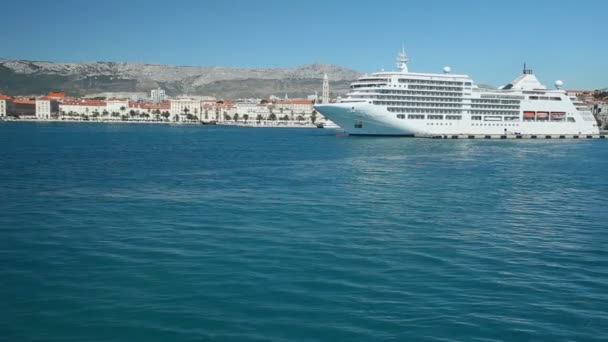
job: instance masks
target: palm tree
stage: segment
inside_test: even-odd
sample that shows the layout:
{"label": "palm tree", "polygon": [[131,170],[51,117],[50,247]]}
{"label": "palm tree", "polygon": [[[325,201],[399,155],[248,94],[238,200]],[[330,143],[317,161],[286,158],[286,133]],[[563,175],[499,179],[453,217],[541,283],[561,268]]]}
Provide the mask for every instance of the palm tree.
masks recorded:
{"label": "palm tree", "polygon": [[249,115],[248,114],[244,114],[243,117],[243,118],[245,122],[246,124],[249,118]]}
{"label": "palm tree", "polygon": [[235,113],[234,116],[234,121],[237,122],[239,118],[239,114],[237,113]]}
{"label": "palm tree", "polygon": [[258,114],[256,118],[257,122],[260,123],[261,121],[262,119],[263,121],[263,116],[260,114]]}
{"label": "palm tree", "polygon": [[270,114],[268,119],[272,121],[276,121],[277,119],[277,118],[276,114],[272,113]]}
{"label": "palm tree", "polygon": [[317,118],[317,112],[314,110],[313,109],[311,116],[311,120],[313,124],[314,124]]}

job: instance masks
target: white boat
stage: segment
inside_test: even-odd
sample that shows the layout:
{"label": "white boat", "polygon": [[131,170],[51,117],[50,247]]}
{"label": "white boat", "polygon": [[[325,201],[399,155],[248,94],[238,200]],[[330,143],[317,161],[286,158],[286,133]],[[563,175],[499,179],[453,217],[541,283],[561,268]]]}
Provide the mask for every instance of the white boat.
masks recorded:
{"label": "white boat", "polygon": [[379,72],[364,76],[352,83],[347,97],[335,103],[314,105],[315,109],[351,135],[379,135],[424,136],[466,134],[493,134],[497,135],[514,134],[599,134],[599,127],[589,108],[568,95],[562,88],[563,81],[555,81],[555,89],[549,89],[538,81],[533,72],[524,66],[523,73],[510,83],[498,89],[479,88],[468,75],[452,73],[450,67],[445,67],[442,73],[409,73],[407,65],[409,60],[404,50],[397,57],[398,70],[391,72]]}
{"label": "white boat", "polygon": [[317,128],[334,129],[340,129],[340,126],[339,126],[330,120],[325,119],[325,120],[320,121],[316,124]]}

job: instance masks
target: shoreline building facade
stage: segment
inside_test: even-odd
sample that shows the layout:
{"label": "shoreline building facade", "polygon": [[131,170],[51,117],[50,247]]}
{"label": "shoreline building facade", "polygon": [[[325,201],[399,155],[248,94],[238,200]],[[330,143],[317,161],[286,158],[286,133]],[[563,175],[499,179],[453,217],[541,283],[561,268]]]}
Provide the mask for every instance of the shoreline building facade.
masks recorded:
{"label": "shoreline building facade", "polygon": [[58,114],[59,110],[59,102],[47,96],[35,99],[36,111],[36,117],[39,119],[47,119],[45,120],[51,119],[51,115]]}
{"label": "shoreline building facade", "polygon": [[13,109],[13,101],[12,97],[6,95],[0,94],[0,118],[6,117],[9,113],[12,113]]}

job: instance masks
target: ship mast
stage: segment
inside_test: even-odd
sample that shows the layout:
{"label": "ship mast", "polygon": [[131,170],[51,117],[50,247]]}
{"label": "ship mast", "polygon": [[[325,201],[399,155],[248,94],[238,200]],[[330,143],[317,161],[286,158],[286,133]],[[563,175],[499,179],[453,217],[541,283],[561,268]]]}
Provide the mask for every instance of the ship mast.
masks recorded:
{"label": "ship mast", "polygon": [[400,72],[408,73],[407,63],[409,62],[409,58],[408,58],[406,53],[404,47],[402,47],[402,51],[398,53],[397,62],[397,67]]}

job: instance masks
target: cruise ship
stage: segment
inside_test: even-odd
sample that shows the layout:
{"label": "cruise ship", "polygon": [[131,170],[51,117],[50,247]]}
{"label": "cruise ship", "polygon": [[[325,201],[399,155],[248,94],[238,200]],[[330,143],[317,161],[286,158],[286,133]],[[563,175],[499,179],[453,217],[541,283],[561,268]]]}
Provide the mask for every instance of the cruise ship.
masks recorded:
{"label": "cruise ship", "polygon": [[561,81],[555,81],[555,89],[549,89],[538,81],[533,72],[524,65],[523,73],[508,84],[497,89],[488,89],[477,86],[468,75],[452,73],[450,67],[445,67],[442,73],[417,73],[408,71],[409,58],[403,49],[397,56],[397,72],[378,72],[362,77],[350,85],[350,91],[345,98],[334,103],[314,105],[316,110],[338,125],[350,135],[373,135],[422,136],[482,134],[495,135],[522,135],[599,134],[599,127],[589,108],[575,98],[568,96]]}

